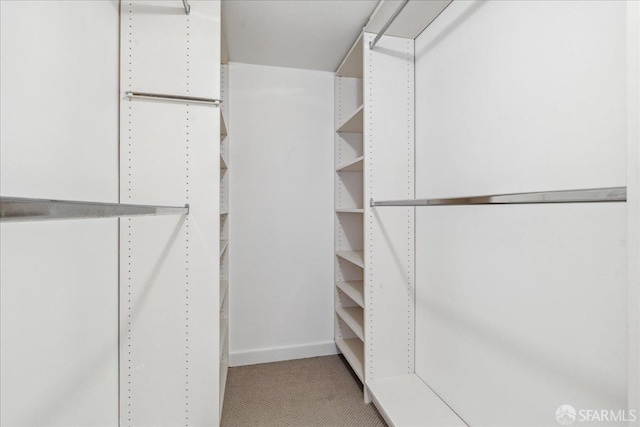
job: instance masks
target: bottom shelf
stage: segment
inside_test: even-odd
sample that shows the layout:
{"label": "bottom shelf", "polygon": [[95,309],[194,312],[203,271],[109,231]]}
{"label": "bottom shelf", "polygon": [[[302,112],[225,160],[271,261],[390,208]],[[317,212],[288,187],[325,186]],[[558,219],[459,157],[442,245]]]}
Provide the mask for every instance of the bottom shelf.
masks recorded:
{"label": "bottom shelf", "polygon": [[466,427],[466,425],[443,400],[438,397],[416,374],[407,374],[368,382],[367,385],[374,403],[389,426],[401,427],[406,426],[442,427],[455,426]]}
{"label": "bottom shelf", "polygon": [[335,340],[336,344],[362,383],[364,384],[364,344],[360,339],[356,338],[343,339],[337,338]]}

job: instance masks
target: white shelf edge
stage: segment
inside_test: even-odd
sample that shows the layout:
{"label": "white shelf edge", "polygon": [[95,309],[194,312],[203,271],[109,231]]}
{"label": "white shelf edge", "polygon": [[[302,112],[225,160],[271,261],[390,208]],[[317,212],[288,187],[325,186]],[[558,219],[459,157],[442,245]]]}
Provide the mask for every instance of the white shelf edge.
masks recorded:
{"label": "white shelf edge", "polygon": [[[363,33],[361,32],[355,43],[354,43],[336,71],[336,76],[341,77],[354,78],[363,79]],[[358,70],[355,73],[354,70]]]}
{"label": "white shelf edge", "polygon": [[228,133],[225,121],[223,111],[221,106],[220,109],[220,134],[221,140],[225,139],[228,135]]}
{"label": "white shelf edge", "polygon": [[344,213],[359,214],[364,213],[364,209],[362,208],[346,209],[342,209],[338,208],[337,210],[336,208],[336,213]]}
{"label": "white shelf edge", "polygon": [[375,405],[389,426],[400,427],[419,426],[436,427],[467,427],[466,423],[432,390],[415,374],[407,374],[371,381],[367,381],[366,385],[369,390]]}
{"label": "white shelf edge", "polygon": [[364,268],[364,251],[336,251],[336,255],[350,262],[359,267]]}
{"label": "white shelf edge", "polygon": [[364,156],[359,156],[359,157],[350,162],[349,162],[338,167],[336,169],[337,172],[362,172],[364,167]]}
{"label": "white shelf edge", "polygon": [[336,130],[336,132],[359,133],[363,133],[363,129],[364,115],[363,117],[364,109],[363,111],[364,105],[360,105],[360,107],[342,124]]}
{"label": "white shelf edge", "polygon": [[364,308],[364,281],[360,280],[356,281],[337,281],[336,286],[350,298],[355,302],[361,307]]}
{"label": "white shelf edge", "polygon": [[220,154],[220,169],[228,169],[228,163],[222,154],[221,152]]}
{"label": "white shelf edge", "polygon": [[221,259],[226,250],[228,246],[228,240],[220,240],[220,257]]}
{"label": "white shelf edge", "polygon": [[336,307],[335,310],[338,315],[347,325],[360,339],[363,343],[365,341],[364,336],[364,315],[362,307]]}
{"label": "white shelf edge", "polygon": [[357,338],[342,339],[336,337],[335,342],[338,347],[362,383],[364,384],[364,344]]}
{"label": "white shelf edge", "polygon": [[223,215],[228,215],[229,213],[229,211],[227,210],[223,211],[221,211],[220,213],[221,217]]}

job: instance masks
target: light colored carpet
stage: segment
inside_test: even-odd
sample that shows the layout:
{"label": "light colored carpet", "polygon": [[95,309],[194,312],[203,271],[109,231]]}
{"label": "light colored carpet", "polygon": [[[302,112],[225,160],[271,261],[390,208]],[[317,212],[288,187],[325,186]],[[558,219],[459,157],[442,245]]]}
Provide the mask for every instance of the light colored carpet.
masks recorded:
{"label": "light colored carpet", "polygon": [[239,367],[229,369],[223,408],[221,427],[366,427],[387,426],[373,404],[365,405],[360,383],[341,356],[326,356],[304,359]]}

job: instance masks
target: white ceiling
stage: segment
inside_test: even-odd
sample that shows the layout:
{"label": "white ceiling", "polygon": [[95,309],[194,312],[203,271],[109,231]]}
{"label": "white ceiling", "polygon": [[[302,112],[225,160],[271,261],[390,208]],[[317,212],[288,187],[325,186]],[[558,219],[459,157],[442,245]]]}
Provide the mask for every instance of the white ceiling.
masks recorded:
{"label": "white ceiling", "polygon": [[326,71],[335,71],[355,41],[378,3],[377,0],[222,0],[223,23],[227,41],[229,61],[254,64]]}

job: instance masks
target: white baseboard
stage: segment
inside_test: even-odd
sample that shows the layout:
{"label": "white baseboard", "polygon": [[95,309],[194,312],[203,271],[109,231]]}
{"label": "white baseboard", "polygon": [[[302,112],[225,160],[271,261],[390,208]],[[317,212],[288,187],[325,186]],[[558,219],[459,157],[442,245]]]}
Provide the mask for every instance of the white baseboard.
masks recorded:
{"label": "white baseboard", "polygon": [[280,361],[313,357],[339,354],[340,352],[336,346],[334,341],[326,341],[328,342],[313,343],[301,345],[264,348],[230,353],[230,366],[233,367]]}

